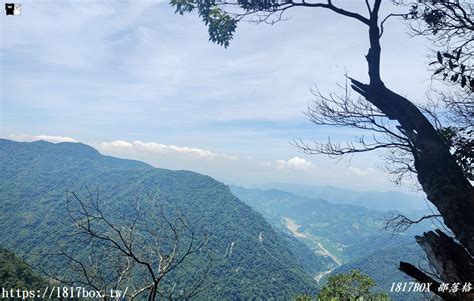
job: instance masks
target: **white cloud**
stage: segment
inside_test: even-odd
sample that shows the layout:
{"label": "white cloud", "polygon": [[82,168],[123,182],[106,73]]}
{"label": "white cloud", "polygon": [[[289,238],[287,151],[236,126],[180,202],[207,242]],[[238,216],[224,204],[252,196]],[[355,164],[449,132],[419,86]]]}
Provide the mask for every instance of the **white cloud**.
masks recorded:
{"label": "white cloud", "polygon": [[36,135],[38,136],[32,135],[28,135],[20,134],[18,135],[12,134],[8,136],[9,139],[17,141],[28,142],[34,141],[43,140],[54,143],[67,142],[79,142],[75,139],[70,137],[62,136],[41,135]]}
{"label": "white cloud", "polygon": [[117,141],[107,142],[103,142],[99,144],[100,148],[106,149],[109,148],[133,148],[133,146],[131,143],[121,140],[115,140]]}
{"label": "white cloud", "polygon": [[169,145],[152,142],[135,141],[131,143],[121,140],[109,142],[103,142],[98,145],[99,149],[105,151],[117,151],[125,149],[132,149],[139,152],[146,152],[160,154],[180,154],[197,158],[201,158],[211,160],[220,159],[233,160],[237,160],[237,156],[233,155],[222,154],[214,153],[208,150],[183,146]]}
{"label": "white cloud", "polygon": [[350,173],[351,173],[357,176],[367,176],[372,174],[375,173],[375,170],[371,168],[361,169],[356,167],[350,166],[348,168]]}
{"label": "white cloud", "polygon": [[276,161],[276,168],[279,169],[290,169],[304,171],[311,169],[316,168],[316,166],[310,162],[304,159],[296,156],[286,161],[284,160],[280,160]]}

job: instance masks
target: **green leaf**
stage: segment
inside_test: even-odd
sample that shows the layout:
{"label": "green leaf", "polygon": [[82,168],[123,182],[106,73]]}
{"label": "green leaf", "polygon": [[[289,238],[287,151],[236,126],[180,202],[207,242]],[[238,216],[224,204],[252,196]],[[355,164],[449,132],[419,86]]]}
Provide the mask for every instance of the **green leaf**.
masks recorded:
{"label": "green leaf", "polygon": [[234,33],[237,27],[237,21],[230,16],[225,13],[224,11],[217,7],[213,7],[209,12],[205,21],[208,25],[209,39],[211,41],[227,48],[229,44],[233,37],[233,33]]}
{"label": "green leaf", "polygon": [[455,59],[457,58],[453,55],[448,53],[443,53],[443,56],[450,59]]}
{"label": "green leaf", "polygon": [[465,87],[466,85],[467,80],[465,76],[462,76],[461,81],[461,87]]}
{"label": "green leaf", "polygon": [[441,67],[434,72],[434,75],[436,75],[440,73],[444,70],[445,70],[445,69],[444,65],[443,67]]}
{"label": "green leaf", "polygon": [[459,48],[456,54],[456,61],[458,61],[460,57],[462,51],[462,47],[460,48]]}
{"label": "green leaf", "polygon": [[193,1],[189,0],[171,0],[170,3],[171,6],[175,7],[175,13],[182,15],[185,13],[188,13],[193,11],[196,7]]}

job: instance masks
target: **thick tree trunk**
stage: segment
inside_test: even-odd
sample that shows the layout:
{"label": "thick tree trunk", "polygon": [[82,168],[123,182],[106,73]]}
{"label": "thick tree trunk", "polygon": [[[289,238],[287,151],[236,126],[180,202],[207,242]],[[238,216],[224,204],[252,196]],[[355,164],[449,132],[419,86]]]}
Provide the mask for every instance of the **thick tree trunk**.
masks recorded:
{"label": "thick tree trunk", "polygon": [[456,237],[470,253],[474,255],[474,189],[463,173],[461,167],[457,164],[448,147],[423,114],[411,103],[403,97],[387,89],[382,83],[366,85],[352,79],[354,89],[363,95],[369,101],[375,105],[391,119],[397,120],[400,124],[401,129],[411,142],[413,146],[412,151],[414,158],[414,163],[419,181],[429,200],[435,205],[442,216],[446,225],[452,230]]}
{"label": "thick tree trunk", "polygon": [[[423,234],[423,236],[417,236],[416,239],[418,243],[423,249],[427,255],[432,266],[441,280],[449,285],[447,290],[440,288],[441,284],[414,266],[405,262],[401,262],[399,269],[416,280],[422,283],[431,283],[431,291],[446,300],[474,300],[474,290],[467,292],[462,291],[464,284],[471,283],[474,278],[474,261],[471,255],[460,245],[440,230],[436,230],[435,232],[431,231]],[[455,283],[459,283],[458,291],[454,292],[450,290]]]}
{"label": "thick tree trunk", "polygon": [[428,198],[437,208],[443,217],[445,224],[450,228],[461,243],[470,253],[474,255],[474,189],[451,154],[448,147],[428,120],[413,103],[385,87],[380,75],[380,61],[381,57],[380,34],[378,23],[378,10],[382,0],[377,0],[374,5],[369,24],[369,35],[370,47],[366,58],[367,58],[370,81],[368,85],[352,79],[352,88],[383,112],[388,118],[399,122],[401,131],[405,134],[412,144],[412,151],[419,181]]}
{"label": "thick tree trunk", "polygon": [[[426,253],[430,262],[436,270],[442,281],[452,284],[458,282],[462,283],[471,282],[474,278],[474,212],[474,189],[450,152],[449,148],[444,142],[434,127],[415,105],[405,98],[386,88],[380,76],[380,61],[381,57],[380,34],[378,23],[378,16],[381,0],[376,0],[369,21],[369,33],[370,47],[366,57],[368,64],[370,83],[364,84],[351,78],[352,88],[384,113],[389,119],[398,121],[400,131],[410,140],[413,157],[418,179],[429,200],[435,205],[442,216],[446,225],[451,229],[462,246],[440,231],[424,233],[422,237],[416,237],[418,243]],[[419,281],[433,283],[434,287],[432,291],[446,300],[474,300],[473,293],[460,295],[447,292],[438,292],[439,283],[411,264],[400,262],[400,270]]]}
{"label": "thick tree trunk", "polygon": [[470,282],[474,280],[474,261],[471,255],[460,245],[440,230],[436,230],[425,233],[421,236],[416,236],[416,240],[428,256],[429,261],[437,272],[443,282]]}
{"label": "thick tree trunk", "polygon": [[409,263],[405,262],[400,262],[399,270],[418,281],[420,283],[431,284],[430,291],[434,293],[439,296],[445,300],[458,300],[455,295],[448,292],[444,292],[439,290],[441,284],[433,279],[422,271],[413,265]]}

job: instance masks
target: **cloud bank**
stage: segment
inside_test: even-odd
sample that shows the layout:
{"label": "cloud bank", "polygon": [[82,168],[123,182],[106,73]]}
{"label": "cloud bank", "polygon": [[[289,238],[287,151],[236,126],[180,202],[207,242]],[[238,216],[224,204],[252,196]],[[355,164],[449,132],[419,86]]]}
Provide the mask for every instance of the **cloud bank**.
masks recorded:
{"label": "cloud bank", "polygon": [[98,147],[100,151],[101,150],[105,152],[114,152],[123,149],[127,151],[133,149],[139,152],[145,152],[159,154],[181,154],[193,157],[198,158],[209,160],[221,159],[230,160],[237,160],[237,156],[233,155],[221,154],[214,153],[208,150],[183,146],[169,145],[162,144],[153,142],[144,142],[140,141],[128,142],[121,140],[117,140],[110,142],[101,142]]}
{"label": "cloud bank", "polygon": [[19,141],[24,142],[30,142],[35,141],[42,140],[54,143],[66,142],[70,142],[74,143],[79,142],[75,139],[70,137],[61,136],[43,135],[28,135],[22,134],[18,135],[12,134],[7,137],[7,138],[11,140]]}
{"label": "cloud bank", "polygon": [[317,167],[312,163],[302,158],[296,156],[286,161],[284,160],[277,160],[276,163],[276,168],[279,169],[291,169],[304,171],[315,168]]}

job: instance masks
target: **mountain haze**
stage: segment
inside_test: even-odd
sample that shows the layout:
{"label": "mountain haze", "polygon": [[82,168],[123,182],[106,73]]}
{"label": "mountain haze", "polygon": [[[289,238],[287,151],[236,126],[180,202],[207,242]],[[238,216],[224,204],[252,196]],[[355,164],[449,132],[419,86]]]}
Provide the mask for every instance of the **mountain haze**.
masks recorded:
{"label": "mountain haze", "polygon": [[321,198],[334,203],[361,206],[370,209],[385,211],[395,210],[404,212],[409,211],[426,210],[427,206],[422,197],[414,195],[391,191],[384,192],[374,191],[357,191],[330,186],[318,186],[284,183],[269,183],[271,184],[261,185],[254,188],[273,189],[289,192],[302,196],[313,198]]}

